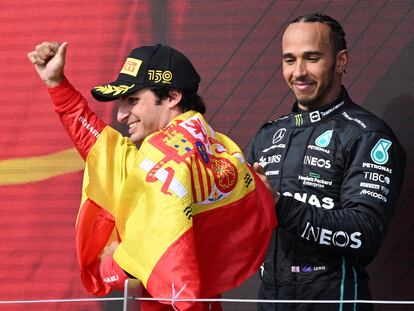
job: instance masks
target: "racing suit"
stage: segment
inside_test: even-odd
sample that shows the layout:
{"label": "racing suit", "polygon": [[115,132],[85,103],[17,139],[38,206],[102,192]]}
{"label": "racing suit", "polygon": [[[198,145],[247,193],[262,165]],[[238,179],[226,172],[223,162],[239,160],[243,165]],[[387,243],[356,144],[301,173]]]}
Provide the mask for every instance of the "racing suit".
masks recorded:
{"label": "racing suit", "polygon": [[[391,129],[379,118],[352,102],[343,86],[340,97],[330,104],[318,110],[304,112],[299,110],[296,102],[291,113],[265,125],[258,131],[251,144],[248,156],[249,163],[260,162],[273,189],[282,194],[275,208],[279,222],[260,273],[261,285],[259,295],[260,299],[319,300],[351,300],[371,298],[365,267],[375,256],[386,235],[392,213],[397,201],[403,179],[405,164],[405,153]],[[319,304],[270,304],[261,303],[258,310],[373,310],[372,304],[341,303]]]}

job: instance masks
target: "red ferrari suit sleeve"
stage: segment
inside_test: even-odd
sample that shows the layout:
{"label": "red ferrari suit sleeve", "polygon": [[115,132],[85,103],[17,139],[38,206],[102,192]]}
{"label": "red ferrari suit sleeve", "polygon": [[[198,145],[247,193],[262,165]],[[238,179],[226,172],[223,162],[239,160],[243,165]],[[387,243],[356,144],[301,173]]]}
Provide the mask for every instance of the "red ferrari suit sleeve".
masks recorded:
{"label": "red ferrari suit sleeve", "polygon": [[128,277],[127,275],[118,264],[114,261],[112,256],[108,256],[101,260],[100,267],[100,275],[103,281],[114,290],[123,290],[125,281]]}
{"label": "red ferrari suit sleeve", "polygon": [[50,95],[55,106],[55,110],[58,114],[64,127],[67,131],[79,153],[85,160],[100,134],[106,125],[88,106],[86,99],[76,90],[73,87],[65,77],[62,83],[55,87],[48,89]]}
{"label": "red ferrari suit sleeve", "polygon": [[[114,220],[112,215],[107,211],[90,200],[86,200],[82,205],[79,213],[76,228],[76,244],[77,254],[81,277],[84,287],[89,293],[100,296],[108,294],[114,287],[101,276],[101,264],[100,255],[114,229]],[[86,99],[65,79],[58,86],[48,89],[56,111],[63,125],[81,156],[85,161],[101,133],[107,125],[89,108]],[[122,270],[114,274],[108,268],[104,270],[107,280],[113,280],[116,274],[120,280],[120,275],[125,274]],[[114,263],[107,262],[106,267],[114,267]]]}

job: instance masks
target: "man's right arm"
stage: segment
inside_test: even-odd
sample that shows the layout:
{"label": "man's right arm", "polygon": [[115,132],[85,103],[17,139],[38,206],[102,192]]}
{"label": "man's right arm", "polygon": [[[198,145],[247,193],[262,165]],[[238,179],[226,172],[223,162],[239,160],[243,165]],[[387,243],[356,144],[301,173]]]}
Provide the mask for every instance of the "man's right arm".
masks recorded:
{"label": "man's right arm", "polygon": [[100,134],[106,125],[103,121],[99,119],[95,113],[89,109],[87,102],[80,93],[73,88],[64,75],[64,69],[66,58],[66,54],[67,42],[60,44],[56,42],[44,42],[36,46],[34,50],[28,53],[28,58],[34,65],[36,71],[41,79],[47,87],[55,107],[55,109],[59,116],[63,125],[70,136],[74,144],[81,156],[85,159],[95,143]]}
{"label": "man's right arm", "polygon": [[[405,156],[398,143],[393,137],[387,136],[381,132],[371,132],[358,135],[358,139],[354,139],[349,145],[347,152],[349,166],[344,173],[344,178],[341,189],[341,206],[336,209],[329,210],[296,200],[292,197],[281,196],[276,207],[276,212],[280,227],[298,239],[305,241],[321,249],[343,255],[349,255],[361,257],[367,262],[374,257],[385,238],[393,210],[397,204],[398,196],[404,176]],[[380,173],[386,175],[383,187],[375,192],[365,190],[359,185],[365,182],[365,175],[377,173],[375,168],[371,169],[364,167],[370,164],[370,156],[375,145],[382,140],[388,141],[391,146],[387,152],[389,159],[387,166],[382,169],[393,173]],[[250,154],[250,161],[258,161],[252,148]]]}

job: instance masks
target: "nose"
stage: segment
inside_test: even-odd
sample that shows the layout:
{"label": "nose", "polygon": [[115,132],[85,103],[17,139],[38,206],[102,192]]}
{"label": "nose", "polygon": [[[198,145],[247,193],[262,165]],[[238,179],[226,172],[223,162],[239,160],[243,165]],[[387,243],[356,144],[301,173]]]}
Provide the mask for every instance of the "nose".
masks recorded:
{"label": "nose", "polygon": [[298,78],[303,77],[307,75],[307,71],[306,64],[305,62],[301,60],[297,60],[294,66],[293,77],[297,79]]}
{"label": "nose", "polygon": [[121,99],[120,101],[119,99],[119,104],[117,114],[117,121],[121,123],[126,123],[130,114],[130,111],[129,106],[126,102]]}

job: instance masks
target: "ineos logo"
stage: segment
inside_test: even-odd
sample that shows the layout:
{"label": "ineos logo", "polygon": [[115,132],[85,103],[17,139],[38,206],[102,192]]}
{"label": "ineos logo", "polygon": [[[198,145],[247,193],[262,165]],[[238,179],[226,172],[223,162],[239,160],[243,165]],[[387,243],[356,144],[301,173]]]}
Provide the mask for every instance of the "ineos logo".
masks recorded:
{"label": "ineos logo", "polygon": [[284,136],[286,132],[286,129],[284,128],[279,129],[276,133],[275,133],[273,137],[272,144],[275,144],[282,140],[282,139]]}

